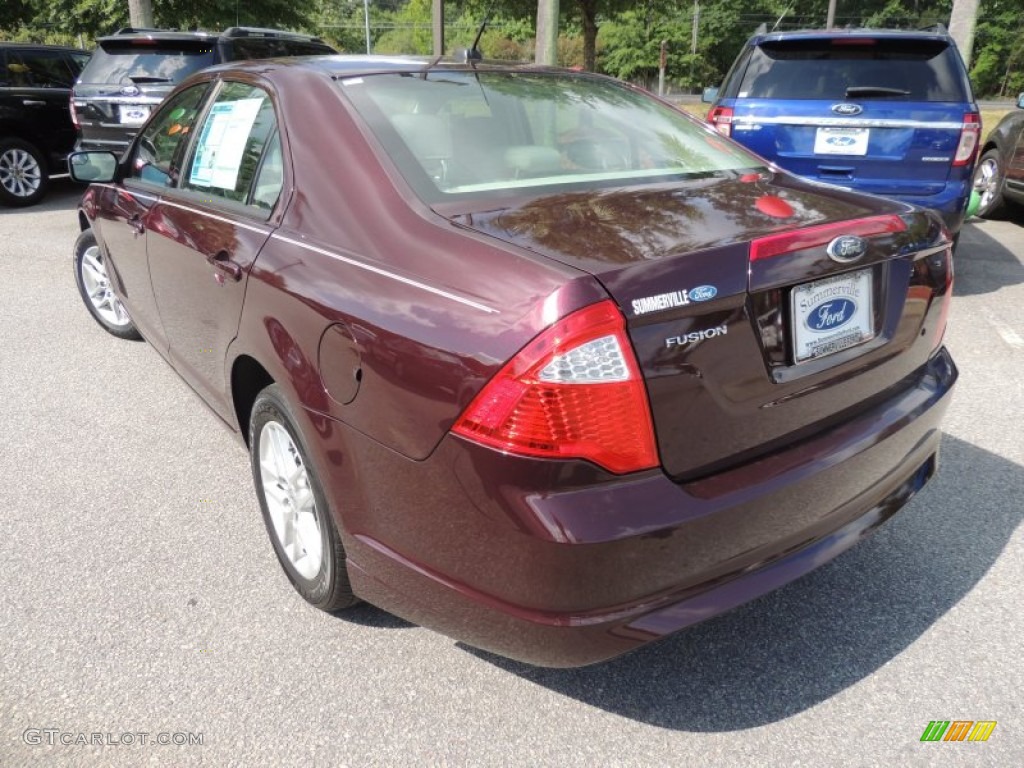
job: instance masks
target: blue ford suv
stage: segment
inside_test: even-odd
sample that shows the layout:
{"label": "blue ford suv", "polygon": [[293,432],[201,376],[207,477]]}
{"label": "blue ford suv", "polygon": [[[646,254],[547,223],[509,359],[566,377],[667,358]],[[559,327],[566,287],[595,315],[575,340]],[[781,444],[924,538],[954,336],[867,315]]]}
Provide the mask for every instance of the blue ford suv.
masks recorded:
{"label": "blue ford suv", "polygon": [[713,102],[708,119],[717,129],[785,169],[808,178],[928,207],[940,212],[952,234],[959,232],[969,199],[981,125],[966,69],[953,40],[945,31],[835,30],[755,34],[745,45],[719,89],[705,91],[705,100]]}

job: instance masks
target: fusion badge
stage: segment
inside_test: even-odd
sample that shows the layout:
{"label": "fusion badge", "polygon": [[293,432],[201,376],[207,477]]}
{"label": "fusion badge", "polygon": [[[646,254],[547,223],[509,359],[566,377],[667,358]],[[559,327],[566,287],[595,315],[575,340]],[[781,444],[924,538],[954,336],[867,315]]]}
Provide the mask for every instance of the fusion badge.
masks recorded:
{"label": "fusion badge", "polygon": [[666,347],[671,348],[677,346],[682,346],[693,343],[720,336],[726,335],[728,331],[727,325],[723,325],[666,338]]}

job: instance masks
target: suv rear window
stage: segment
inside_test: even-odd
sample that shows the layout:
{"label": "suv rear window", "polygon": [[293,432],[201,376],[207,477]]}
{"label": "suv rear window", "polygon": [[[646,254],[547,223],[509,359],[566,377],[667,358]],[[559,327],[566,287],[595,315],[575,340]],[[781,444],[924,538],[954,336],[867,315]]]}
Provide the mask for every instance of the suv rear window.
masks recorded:
{"label": "suv rear window", "polygon": [[971,99],[953,48],[945,41],[937,40],[896,38],[835,38],[765,42],[753,50],[737,96],[743,98],[840,100],[850,98],[881,98],[914,101],[966,102]]}
{"label": "suv rear window", "polygon": [[96,51],[81,76],[81,83],[178,83],[191,74],[214,63],[213,41],[185,41],[170,43],[161,41],[155,44],[150,40],[105,41]]}

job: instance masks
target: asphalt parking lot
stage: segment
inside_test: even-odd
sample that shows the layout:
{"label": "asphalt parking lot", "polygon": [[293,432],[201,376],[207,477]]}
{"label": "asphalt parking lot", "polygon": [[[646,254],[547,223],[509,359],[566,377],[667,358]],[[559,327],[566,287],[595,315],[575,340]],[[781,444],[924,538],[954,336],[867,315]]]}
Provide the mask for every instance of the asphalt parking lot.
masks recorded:
{"label": "asphalt parking lot", "polygon": [[[938,477],[870,540],[813,574],[773,594],[673,638],[604,665],[578,670],[541,670],[492,656],[365,606],[338,618],[311,610],[294,594],[272,553],[254,495],[245,452],[150,347],[109,337],[90,319],[76,292],[70,256],[77,229],[74,209],[80,189],[60,181],[43,205],[23,210],[0,209],[0,400],[2,404],[0,580],[0,765],[623,766],[792,766],[1024,765],[1024,617],[1020,590],[1024,569],[1024,222],[972,222],[962,236],[948,344],[962,371],[947,423]],[[987,742],[923,743],[918,739],[931,720],[997,721]]]}

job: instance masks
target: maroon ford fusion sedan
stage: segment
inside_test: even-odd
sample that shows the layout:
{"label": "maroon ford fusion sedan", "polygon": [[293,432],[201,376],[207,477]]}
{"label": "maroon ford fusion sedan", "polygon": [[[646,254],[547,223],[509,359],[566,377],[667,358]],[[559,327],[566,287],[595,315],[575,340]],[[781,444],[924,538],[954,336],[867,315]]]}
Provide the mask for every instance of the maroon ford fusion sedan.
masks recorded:
{"label": "maroon ford fusion sedan", "polygon": [[942,416],[958,373],[942,343],[953,280],[949,235],[933,213],[792,177],[642,91],[603,77],[548,69],[406,59],[334,57],[231,65],[204,71],[182,84],[153,115],[122,159],[103,152],[80,153],[71,160],[75,178],[94,182],[82,199],[75,274],[87,309],[115,336],[146,338],[248,447],[257,494],[276,555],[300,595],[320,609],[336,611],[361,599],[485,649],[536,664],[567,667],[605,660],[741,604],[806,573],[851,546],[897,511],[935,472]]}

